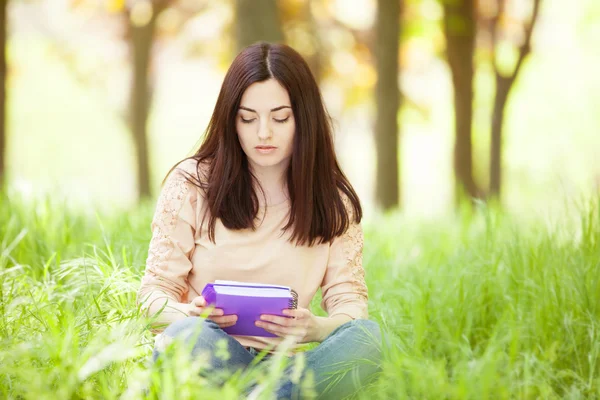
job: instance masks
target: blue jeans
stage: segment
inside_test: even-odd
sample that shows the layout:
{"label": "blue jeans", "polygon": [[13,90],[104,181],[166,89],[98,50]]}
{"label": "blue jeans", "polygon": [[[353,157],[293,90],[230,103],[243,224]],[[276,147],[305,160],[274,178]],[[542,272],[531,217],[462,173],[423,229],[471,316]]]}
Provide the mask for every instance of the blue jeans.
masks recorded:
{"label": "blue jeans", "polygon": [[[296,353],[291,357],[277,389],[277,398],[304,398],[300,383],[310,371],[314,379],[314,390],[319,397],[340,399],[353,393],[376,376],[381,369],[382,338],[379,326],[374,320],[357,319],[343,324],[330,333],[317,347],[302,353],[305,358],[305,367],[300,381],[292,382]],[[208,370],[230,373],[248,367],[259,353],[256,349],[243,347],[239,342],[225,332],[215,322],[198,317],[187,317],[168,326],[163,333],[163,345],[156,344],[153,354],[153,360],[156,361],[164,349],[165,344],[175,339],[182,339],[192,347],[192,356],[208,350],[211,359]],[[225,343],[227,346],[228,356],[222,356]],[[267,361],[274,356],[268,355],[259,362]],[[189,340],[195,340],[193,347]]]}

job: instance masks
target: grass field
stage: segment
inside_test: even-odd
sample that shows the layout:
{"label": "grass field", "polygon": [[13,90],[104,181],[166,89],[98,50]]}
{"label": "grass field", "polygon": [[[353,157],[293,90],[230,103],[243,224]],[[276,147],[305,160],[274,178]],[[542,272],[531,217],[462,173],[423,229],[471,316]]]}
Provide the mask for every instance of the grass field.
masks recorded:
{"label": "grass field", "polygon": [[[600,398],[600,200],[580,202],[580,214],[566,214],[551,220],[519,220],[480,204],[475,211],[463,211],[450,218],[422,223],[395,213],[365,224],[366,239],[364,261],[370,293],[370,314],[390,336],[392,347],[385,351],[383,375],[361,398],[474,399]],[[176,368],[155,369],[149,363],[153,340],[135,306],[135,297],[147,253],[153,204],[146,203],[136,210],[109,215],[86,215],[66,208],[63,202],[53,198],[28,202],[13,193],[0,196],[0,291],[0,397],[10,399],[112,399],[149,398],[172,399],[213,398],[234,399],[250,378],[260,379],[261,398],[266,398],[281,369],[275,362],[270,369],[256,369],[248,376],[235,376],[224,388],[216,388],[196,375],[201,362],[180,359]],[[313,303],[314,312],[322,315],[317,297]]]}
{"label": "grass field", "polygon": [[[412,70],[404,65],[403,95],[422,101],[420,113],[407,102],[400,113],[401,142],[399,147],[403,212],[380,217],[374,209],[373,192],[375,173],[372,98],[359,108],[336,111],[336,149],[342,165],[366,207],[364,264],[370,293],[370,314],[390,336],[392,347],[386,352],[382,378],[360,398],[463,399],[600,399],[600,199],[566,203],[563,198],[599,193],[600,59],[600,1],[585,0],[574,5],[567,0],[544,0],[543,16],[536,28],[533,52],[519,76],[507,106],[503,164],[505,213],[482,204],[453,214],[453,183],[452,172],[453,120],[450,70],[439,55]],[[125,120],[118,116],[126,103],[128,64],[118,51],[96,66],[102,81],[79,82],[70,65],[28,18],[13,18],[9,49],[7,170],[12,192],[0,194],[0,399],[162,399],[235,398],[250,379],[261,381],[259,398],[267,398],[282,369],[281,364],[232,378],[223,389],[215,387],[195,374],[203,363],[176,356],[177,367],[158,370],[149,363],[154,340],[134,304],[148,251],[153,202],[135,206],[135,167],[133,147]],[[173,42],[158,62],[155,99],[148,127],[154,198],[161,180],[172,165],[190,152],[206,127],[225,71],[202,59],[191,59]],[[492,106],[493,76],[488,68],[477,69],[473,145],[475,178],[485,187],[488,179],[489,114]],[[112,47],[115,43],[74,30],[68,34]],[[326,99],[333,105],[344,102],[334,80]],[[420,44],[415,54],[418,59],[431,46]],[[313,312],[322,315],[318,295],[313,302]],[[12,7],[30,7],[17,1]]]}

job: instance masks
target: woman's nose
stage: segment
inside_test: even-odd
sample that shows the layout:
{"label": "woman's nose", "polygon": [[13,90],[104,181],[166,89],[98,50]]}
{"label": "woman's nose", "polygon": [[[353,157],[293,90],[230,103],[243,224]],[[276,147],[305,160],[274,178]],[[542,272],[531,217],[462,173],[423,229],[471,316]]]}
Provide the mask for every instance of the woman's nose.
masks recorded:
{"label": "woman's nose", "polygon": [[259,125],[258,135],[260,139],[267,139],[271,137],[272,136],[271,129],[268,122],[266,120],[265,122],[261,122]]}

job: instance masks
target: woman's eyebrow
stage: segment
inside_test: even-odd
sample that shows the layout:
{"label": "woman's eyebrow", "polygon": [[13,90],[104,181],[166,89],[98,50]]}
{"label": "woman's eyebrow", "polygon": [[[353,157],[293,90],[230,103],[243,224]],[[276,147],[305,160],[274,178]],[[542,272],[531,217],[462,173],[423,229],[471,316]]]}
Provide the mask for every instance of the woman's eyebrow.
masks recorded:
{"label": "woman's eyebrow", "polygon": [[[269,111],[273,112],[286,108],[290,108],[291,110],[291,107],[286,105],[281,105],[283,106],[279,106],[272,109]],[[252,112],[257,113],[256,110],[244,106],[240,106],[239,109],[241,109]]]}

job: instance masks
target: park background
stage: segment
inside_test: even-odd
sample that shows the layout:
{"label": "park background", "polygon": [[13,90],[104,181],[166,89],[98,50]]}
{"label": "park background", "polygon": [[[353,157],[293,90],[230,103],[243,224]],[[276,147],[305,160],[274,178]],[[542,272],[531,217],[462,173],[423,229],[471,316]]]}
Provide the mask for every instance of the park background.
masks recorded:
{"label": "park background", "polygon": [[[376,176],[382,176],[384,188],[395,177],[377,173],[377,138],[397,135],[398,200],[379,205],[387,209],[396,204],[407,214],[434,216],[453,211],[455,187],[453,160],[455,138],[452,70],[446,60],[446,41],[443,3],[435,0],[407,1],[391,7],[397,21],[377,21],[377,2],[369,0],[255,2],[248,6],[229,1],[165,1],[154,23],[150,56],[134,63],[134,28],[144,23],[152,11],[145,1],[21,0],[8,3],[6,148],[4,153],[6,181],[26,195],[44,192],[59,193],[76,203],[91,203],[107,207],[133,207],[143,193],[156,198],[160,183],[171,166],[197,148],[209,120],[224,75],[238,48],[255,39],[284,39],[308,58],[318,79],[329,110],[336,123],[336,147],[341,163],[364,203],[368,213],[377,209]],[[527,211],[565,205],[563,199],[599,191],[600,110],[600,7],[593,0],[579,0],[576,5],[562,0],[546,0],[541,2],[531,37],[531,52],[526,56],[507,99],[502,140],[502,203],[511,210]],[[492,53],[496,53],[498,70],[506,77],[512,72],[530,20],[534,0],[510,1],[496,23],[497,39],[491,48],[490,30],[498,11],[496,1],[467,2],[477,7],[476,21],[468,21],[469,10],[445,10],[452,18],[448,24],[460,38],[463,26],[473,26],[474,46],[472,61],[460,53],[462,64],[458,69],[473,65],[472,167],[457,182],[473,179],[478,188],[470,194],[489,192],[490,180],[491,123],[495,89]],[[137,153],[132,114],[143,113],[143,105],[134,109],[131,99],[134,88],[134,67],[146,69],[151,99],[148,103],[145,155]],[[377,96],[377,45],[381,47],[386,87],[397,87],[402,96],[396,101],[390,89]],[[398,134],[392,130],[389,113],[377,114],[383,103],[397,103]],[[398,38],[389,37],[390,31],[377,32],[382,23],[389,25]],[[397,71],[384,59],[397,56]],[[375,132],[378,119],[384,126],[383,135]],[[468,86],[455,88],[467,97]],[[389,161],[380,171],[395,169]],[[140,165],[149,172],[140,175]]]}
{"label": "park background", "polygon": [[[600,3],[594,0],[225,0],[3,0],[0,9],[0,175],[4,187],[0,199],[0,397],[26,399],[57,398],[193,398],[198,396],[235,398],[249,377],[240,377],[217,389],[191,372],[202,366],[184,358],[172,372],[158,371],[147,363],[153,341],[136,309],[135,296],[147,257],[151,220],[163,177],[175,163],[194,152],[201,141],[225,73],[240,48],[257,40],[284,41],[306,56],[335,123],[335,145],[342,166],[361,198],[365,211],[364,267],[370,292],[369,313],[390,335],[393,347],[385,356],[383,378],[361,395],[365,398],[481,399],[486,398],[598,398],[600,394],[600,161]],[[267,398],[280,370],[258,371],[258,398]],[[316,296],[312,309],[322,315]]]}

